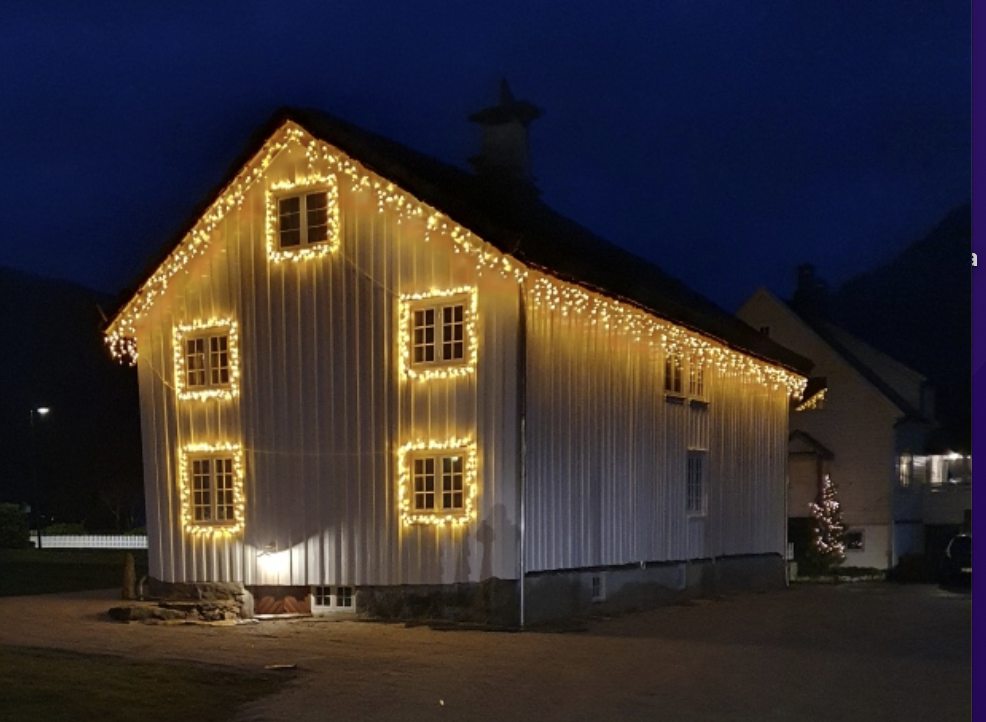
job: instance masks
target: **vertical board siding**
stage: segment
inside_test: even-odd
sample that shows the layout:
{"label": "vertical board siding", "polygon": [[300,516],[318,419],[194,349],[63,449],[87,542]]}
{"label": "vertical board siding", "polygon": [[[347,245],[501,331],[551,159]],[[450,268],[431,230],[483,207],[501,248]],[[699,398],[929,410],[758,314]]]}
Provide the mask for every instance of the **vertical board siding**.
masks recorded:
{"label": "vertical board siding", "polygon": [[[305,154],[296,146],[282,152],[237,210],[230,212],[214,231],[209,252],[193,261],[138,327],[139,357],[151,574],[168,581],[240,581],[252,585],[452,583],[516,577],[517,498],[514,489],[517,465],[517,284],[494,275],[480,275],[471,259],[455,252],[450,237],[436,232],[424,243],[424,225],[379,212],[372,194],[340,183],[341,248],[333,255],[297,263],[270,264],[266,253],[265,222],[267,185],[308,173]],[[406,382],[398,378],[398,295],[460,286],[478,287],[479,372],[461,378]],[[397,450],[406,441],[473,438],[478,446],[479,476],[476,520],[456,529],[401,524],[397,491]],[[242,444],[245,471],[246,529],[234,537],[197,537],[182,530],[177,462],[180,449],[190,444],[228,442]],[[174,325],[229,315],[239,323],[241,395],[232,400],[178,401],[175,394],[172,331]]]}
{"label": "vertical board siding", "polygon": [[[777,553],[783,552],[787,398],[785,390],[768,390],[761,384],[707,370],[707,405],[666,402],[663,387],[663,354],[656,348],[545,305],[528,304],[527,349],[528,465],[526,495],[528,540],[525,564],[532,571],[704,558],[728,554]],[[706,451],[707,514],[690,519],[686,513],[686,456],[691,449]]]}

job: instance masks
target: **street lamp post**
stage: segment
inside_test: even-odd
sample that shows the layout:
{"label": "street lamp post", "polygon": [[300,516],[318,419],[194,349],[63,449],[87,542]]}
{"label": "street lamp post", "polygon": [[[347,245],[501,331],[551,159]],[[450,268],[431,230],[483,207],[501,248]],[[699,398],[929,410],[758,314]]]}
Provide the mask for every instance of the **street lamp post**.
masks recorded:
{"label": "street lamp post", "polygon": [[39,492],[37,460],[37,448],[35,428],[35,417],[42,419],[50,412],[50,408],[46,407],[31,407],[30,412],[31,446],[32,487],[33,502],[32,507],[37,537],[37,548],[42,549],[42,536],[41,521],[39,505]]}

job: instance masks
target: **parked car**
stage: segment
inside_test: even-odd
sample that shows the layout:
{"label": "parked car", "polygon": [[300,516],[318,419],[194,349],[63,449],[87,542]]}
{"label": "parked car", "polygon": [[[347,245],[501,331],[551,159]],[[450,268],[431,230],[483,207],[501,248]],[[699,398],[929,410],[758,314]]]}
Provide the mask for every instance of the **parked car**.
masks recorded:
{"label": "parked car", "polygon": [[971,584],[971,572],[972,541],[971,535],[961,534],[952,538],[947,545],[940,568],[939,581],[943,584]]}

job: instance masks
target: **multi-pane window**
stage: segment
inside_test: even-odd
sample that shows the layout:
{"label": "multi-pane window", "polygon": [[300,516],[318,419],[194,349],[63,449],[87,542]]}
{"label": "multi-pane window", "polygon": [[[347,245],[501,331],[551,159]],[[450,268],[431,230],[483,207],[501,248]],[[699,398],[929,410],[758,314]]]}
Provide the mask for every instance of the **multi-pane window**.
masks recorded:
{"label": "multi-pane window", "polygon": [[190,471],[191,487],[191,508],[193,522],[216,524],[231,524],[236,522],[236,516],[234,498],[234,460],[230,457],[217,456],[192,458]]}
{"label": "multi-pane window", "polygon": [[330,223],[328,194],[325,190],[284,198],[277,200],[278,228],[278,244],[281,249],[289,249],[328,241]]}
{"label": "multi-pane window", "polygon": [[686,512],[690,515],[704,515],[706,511],[706,499],[705,466],[706,452],[700,451],[689,451],[687,455],[686,482]]}
{"label": "multi-pane window", "polygon": [[683,358],[678,354],[668,353],[665,358],[665,364],[664,387],[666,393],[678,395],[682,394]]}
{"label": "multi-pane window", "polygon": [[454,303],[415,307],[411,313],[411,329],[412,361],[413,365],[438,363],[443,364],[454,364],[466,361],[466,315],[465,304],[460,301]]}
{"label": "multi-pane window", "polygon": [[414,457],[412,463],[412,509],[416,512],[439,511],[462,511],[465,507],[464,491],[465,471],[465,459],[462,454],[449,453],[438,455],[419,455]]}
{"label": "multi-pane window", "polygon": [[228,386],[230,382],[230,362],[229,339],[226,333],[212,335],[201,335],[184,339],[185,386],[190,390],[195,390]]}
{"label": "multi-pane window", "polygon": [[313,605],[317,607],[346,609],[354,607],[354,598],[355,600],[354,588],[350,586],[315,586],[312,590],[312,599]]}
{"label": "multi-pane window", "polygon": [[700,359],[696,358],[686,359],[682,354],[670,352],[665,355],[664,376],[664,390],[667,395],[679,397],[687,396],[693,399],[704,400],[706,396],[706,378],[705,369]]}
{"label": "multi-pane window", "polygon": [[693,360],[689,365],[688,371],[689,383],[689,396],[701,399],[705,397],[705,387],[704,383],[705,379],[704,368],[700,362]]}

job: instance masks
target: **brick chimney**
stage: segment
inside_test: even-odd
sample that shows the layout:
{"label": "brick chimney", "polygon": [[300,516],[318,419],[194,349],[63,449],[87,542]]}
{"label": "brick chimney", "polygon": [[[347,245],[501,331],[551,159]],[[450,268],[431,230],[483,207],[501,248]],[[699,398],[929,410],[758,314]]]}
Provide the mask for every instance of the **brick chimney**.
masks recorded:
{"label": "brick chimney", "polygon": [[542,115],[542,110],[530,103],[514,99],[506,80],[501,80],[498,104],[479,111],[468,116],[469,120],[481,126],[481,154],[468,159],[479,174],[501,182],[521,183],[533,187],[534,179],[531,169],[528,128],[531,122]]}

